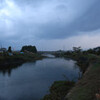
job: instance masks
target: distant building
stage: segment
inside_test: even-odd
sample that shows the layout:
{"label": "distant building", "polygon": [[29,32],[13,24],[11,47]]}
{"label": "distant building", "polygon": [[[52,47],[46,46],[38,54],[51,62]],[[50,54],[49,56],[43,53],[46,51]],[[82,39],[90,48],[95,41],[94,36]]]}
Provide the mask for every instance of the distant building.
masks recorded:
{"label": "distant building", "polygon": [[6,52],[8,50],[5,48],[0,48],[0,53]]}

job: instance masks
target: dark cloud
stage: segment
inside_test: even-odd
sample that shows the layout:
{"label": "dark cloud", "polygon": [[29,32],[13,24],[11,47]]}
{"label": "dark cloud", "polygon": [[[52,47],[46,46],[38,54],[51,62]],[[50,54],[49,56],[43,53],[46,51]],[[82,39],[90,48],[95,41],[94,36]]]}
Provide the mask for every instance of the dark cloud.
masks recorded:
{"label": "dark cloud", "polygon": [[98,1],[91,7],[90,8],[79,20],[78,18],[79,22],[78,20],[74,25],[76,24],[77,26],[78,24],[77,28],[78,26],[78,30],[83,31],[89,31],[96,30],[100,29],[100,0],[96,0]]}
{"label": "dark cloud", "polygon": [[[74,21],[70,24],[69,25],[60,23],[50,23],[46,25],[45,23],[45,25],[41,25],[41,29],[40,27],[41,32],[40,33],[42,34],[39,34],[40,38],[50,38],[48,39],[57,38],[55,39],[60,38],[58,39],[63,38],[64,38],[77,35],[81,34],[85,34],[85,32],[93,31],[98,30],[100,29],[100,4],[99,6],[100,2],[99,0],[98,0],[85,12],[87,13],[83,13],[85,14],[79,17]],[[63,8],[62,4],[60,7]],[[65,21],[67,24],[66,20]]]}
{"label": "dark cloud", "polygon": [[[78,35],[82,35],[90,31],[92,31],[99,30],[100,28],[100,8],[99,3],[100,5],[100,0],[76,0],[77,1],[73,0],[0,0],[0,34],[3,34],[1,38],[0,36],[1,41],[7,41],[5,42],[6,44],[8,39],[10,44],[12,40],[13,41],[17,41],[16,43],[20,42],[25,40],[27,42],[26,40],[39,39],[51,40],[54,39],[64,39],[70,37],[72,37]],[[90,34],[92,32],[88,33]]]}

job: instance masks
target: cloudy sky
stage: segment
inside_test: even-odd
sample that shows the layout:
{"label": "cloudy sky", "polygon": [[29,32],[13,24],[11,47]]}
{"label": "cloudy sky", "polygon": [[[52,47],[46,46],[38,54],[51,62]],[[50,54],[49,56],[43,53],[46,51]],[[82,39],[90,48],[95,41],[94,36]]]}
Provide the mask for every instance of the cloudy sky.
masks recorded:
{"label": "cloudy sky", "polygon": [[39,50],[57,50],[61,49],[68,50],[72,48],[74,46],[80,46],[84,49],[100,46],[100,0],[0,0],[0,45],[4,46],[5,47],[12,46],[14,50],[15,49],[20,49],[22,45],[36,45],[38,49]]}

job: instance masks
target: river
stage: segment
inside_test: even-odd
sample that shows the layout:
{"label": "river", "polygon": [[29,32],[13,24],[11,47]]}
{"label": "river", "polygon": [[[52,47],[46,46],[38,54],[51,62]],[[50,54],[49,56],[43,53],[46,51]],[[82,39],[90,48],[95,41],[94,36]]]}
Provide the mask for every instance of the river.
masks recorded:
{"label": "river", "polygon": [[49,57],[51,58],[42,59],[44,60],[39,60],[35,62],[28,62],[21,65],[15,68],[7,70],[0,71],[0,100],[39,100],[45,95],[49,93],[49,89],[51,85],[52,85],[54,81],[65,80],[73,80],[77,81],[77,80],[79,76],[79,67],[77,66],[75,61],[69,59],[59,58]]}

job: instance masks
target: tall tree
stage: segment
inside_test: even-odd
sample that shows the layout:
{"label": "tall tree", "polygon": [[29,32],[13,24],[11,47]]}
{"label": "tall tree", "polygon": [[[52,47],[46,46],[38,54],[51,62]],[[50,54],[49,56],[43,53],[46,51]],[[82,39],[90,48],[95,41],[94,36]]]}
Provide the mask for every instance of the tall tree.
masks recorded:
{"label": "tall tree", "polygon": [[81,50],[81,47],[73,47],[73,51],[77,53],[81,52],[82,48]]}
{"label": "tall tree", "polygon": [[8,52],[12,53],[10,52],[12,52],[11,47],[10,45],[8,48]]}

